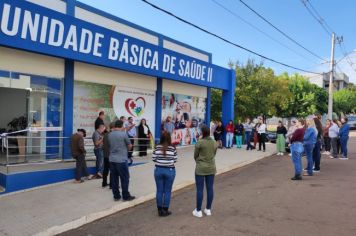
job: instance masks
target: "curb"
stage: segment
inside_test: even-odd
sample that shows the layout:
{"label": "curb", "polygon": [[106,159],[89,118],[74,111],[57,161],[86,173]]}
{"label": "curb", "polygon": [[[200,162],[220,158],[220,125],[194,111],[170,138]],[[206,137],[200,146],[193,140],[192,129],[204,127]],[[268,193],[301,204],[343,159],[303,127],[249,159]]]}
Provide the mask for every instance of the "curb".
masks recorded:
{"label": "curb", "polygon": [[[138,205],[151,200],[155,198],[155,193],[140,197],[130,202],[126,202],[118,204],[108,209],[87,215],[80,218],[64,224],[53,227],[33,235],[35,236],[51,236],[63,233],[80,227],[84,225],[121,211]],[[217,171],[217,175],[223,174],[232,170],[237,169],[255,162],[270,156],[274,155],[274,153],[265,156],[250,160],[245,161],[231,166],[226,167]],[[174,186],[171,192],[175,192],[195,183],[195,180],[186,181]]]}

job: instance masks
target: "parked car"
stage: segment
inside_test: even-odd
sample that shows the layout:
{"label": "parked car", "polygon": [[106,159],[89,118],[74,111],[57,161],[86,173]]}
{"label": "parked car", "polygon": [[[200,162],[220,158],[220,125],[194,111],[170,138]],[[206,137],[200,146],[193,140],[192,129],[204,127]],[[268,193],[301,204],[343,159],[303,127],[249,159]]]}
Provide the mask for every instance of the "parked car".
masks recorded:
{"label": "parked car", "polygon": [[348,122],[346,122],[350,125],[350,129],[352,130],[355,130],[356,128],[356,116],[349,116],[348,118]]}
{"label": "parked car", "polygon": [[274,143],[276,143],[277,137],[276,131],[267,131],[267,135],[266,135],[268,138],[269,142]]}

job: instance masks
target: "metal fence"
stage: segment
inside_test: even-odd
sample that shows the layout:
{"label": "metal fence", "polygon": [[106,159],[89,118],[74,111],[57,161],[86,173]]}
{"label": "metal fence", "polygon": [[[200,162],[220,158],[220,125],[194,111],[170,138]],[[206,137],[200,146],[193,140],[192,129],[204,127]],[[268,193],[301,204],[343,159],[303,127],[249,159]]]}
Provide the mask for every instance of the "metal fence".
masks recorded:
{"label": "metal fence", "polygon": [[[27,132],[27,135],[18,135],[18,133],[9,133],[0,135],[0,143],[1,147],[0,158],[0,166],[8,166],[28,164],[45,163],[66,161],[70,161],[72,159],[71,155],[67,156],[63,153],[65,146],[66,153],[70,153],[71,146],[70,141],[70,137],[52,137],[44,135],[35,137],[30,134],[30,131],[22,131],[22,133]],[[147,152],[151,152],[154,144],[154,141],[150,139],[145,139],[133,138],[133,149],[132,151],[134,156],[140,155],[140,152],[146,152],[141,148],[146,146]],[[89,160],[95,160],[94,149],[94,145],[92,139],[88,137],[89,138],[85,138],[85,147],[87,152],[86,159]],[[139,142],[144,141],[146,142]]]}

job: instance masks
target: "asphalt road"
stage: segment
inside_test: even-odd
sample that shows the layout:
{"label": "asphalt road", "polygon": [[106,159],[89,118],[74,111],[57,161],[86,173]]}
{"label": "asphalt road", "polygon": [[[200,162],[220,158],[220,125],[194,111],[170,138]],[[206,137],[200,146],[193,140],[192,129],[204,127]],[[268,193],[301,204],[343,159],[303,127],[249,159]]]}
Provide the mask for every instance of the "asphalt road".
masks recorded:
{"label": "asphalt road", "polygon": [[322,156],[321,172],[312,177],[305,177],[303,181],[294,182],[289,179],[293,174],[293,166],[288,156],[273,156],[250,165],[216,177],[215,198],[212,211],[213,215],[209,217],[197,218],[193,217],[191,213],[195,206],[195,187],[191,186],[175,193],[172,200],[171,209],[174,215],[164,218],[157,217],[155,202],[151,201],[130,209],[123,211],[64,234],[62,235],[121,235],[181,235],[230,235],[291,235],[356,236],[356,137],[352,137],[349,146],[350,159],[346,161],[332,159]]}

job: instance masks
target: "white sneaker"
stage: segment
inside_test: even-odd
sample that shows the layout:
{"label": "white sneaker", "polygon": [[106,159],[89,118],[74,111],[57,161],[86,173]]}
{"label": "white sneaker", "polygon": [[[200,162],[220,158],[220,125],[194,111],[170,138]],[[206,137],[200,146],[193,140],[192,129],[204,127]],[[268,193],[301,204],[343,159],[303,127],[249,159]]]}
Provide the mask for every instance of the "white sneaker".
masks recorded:
{"label": "white sneaker", "polygon": [[192,212],[193,216],[200,218],[203,216],[202,211],[197,211],[197,209],[196,209]]}
{"label": "white sneaker", "polygon": [[204,213],[208,216],[211,216],[212,215],[211,210],[207,209],[204,209]]}

